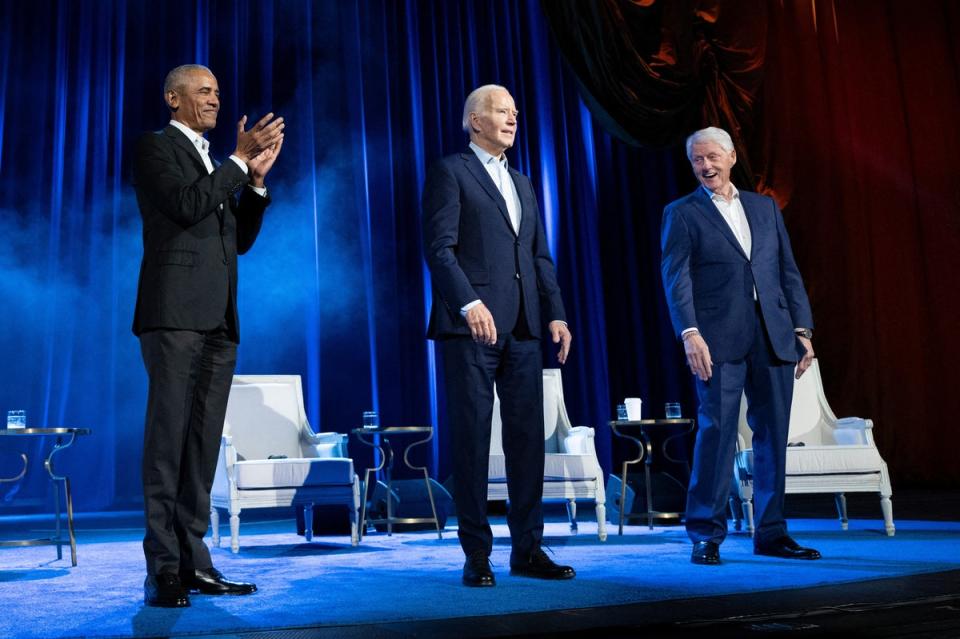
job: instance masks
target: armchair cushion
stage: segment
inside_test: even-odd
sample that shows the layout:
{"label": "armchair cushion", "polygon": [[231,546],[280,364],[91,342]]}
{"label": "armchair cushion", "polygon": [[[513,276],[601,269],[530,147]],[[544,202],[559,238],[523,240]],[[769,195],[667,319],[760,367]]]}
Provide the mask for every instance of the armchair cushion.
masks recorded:
{"label": "armchair cushion", "polygon": [[352,460],[343,458],[295,458],[293,459],[278,459],[238,461],[234,467],[236,475],[236,487],[241,490],[269,488],[300,488],[337,485],[348,485],[352,483],[354,474]]}
{"label": "armchair cushion", "polygon": [[[591,455],[553,453],[545,455],[544,481],[594,481],[600,476],[594,459]],[[488,483],[506,483],[505,455],[491,455],[489,459],[488,476]]]}

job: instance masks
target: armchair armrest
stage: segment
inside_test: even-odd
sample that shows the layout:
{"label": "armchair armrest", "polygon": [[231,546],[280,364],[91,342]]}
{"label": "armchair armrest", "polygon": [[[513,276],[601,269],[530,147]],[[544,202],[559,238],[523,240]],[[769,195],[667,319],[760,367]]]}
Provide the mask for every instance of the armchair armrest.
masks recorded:
{"label": "armchair armrest", "polygon": [[582,426],[577,426],[569,429],[562,441],[562,447],[565,454],[572,454],[591,455],[596,456],[594,440],[595,432],[592,427]]}
{"label": "armchair armrest", "polygon": [[346,450],[347,435],[335,432],[314,433],[308,427],[301,431],[302,435],[302,441],[305,457],[335,458],[342,457],[348,457]]}
{"label": "armchair armrest", "polygon": [[831,433],[834,439],[835,444],[840,445],[864,445],[872,443],[872,432],[873,425],[872,420],[855,417],[846,417],[838,419],[835,426],[831,429]]}
{"label": "armchair armrest", "polygon": [[235,465],[238,460],[238,453],[232,442],[232,436],[224,434],[221,438],[221,449],[223,453],[223,460],[227,469],[231,469]]}

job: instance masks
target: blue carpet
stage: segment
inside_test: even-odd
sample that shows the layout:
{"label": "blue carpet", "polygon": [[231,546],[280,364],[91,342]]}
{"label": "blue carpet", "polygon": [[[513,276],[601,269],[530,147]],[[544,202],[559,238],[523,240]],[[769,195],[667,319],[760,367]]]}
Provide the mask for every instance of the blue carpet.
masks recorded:
{"label": "blue carpet", "polygon": [[428,532],[368,535],[357,549],[344,537],[322,537],[309,545],[291,532],[292,521],[253,523],[242,528],[241,553],[233,556],[226,547],[213,550],[214,563],[230,578],[255,580],[261,591],[250,597],[192,596],[193,607],[183,610],[150,609],[142,605],[143,560],[137,531],[81,533],[77,568],[56,559],[51,547],[4,549],[0,554],[0,638],[28,638],[185,636],[189,634],[415,621],[593,607],[767,590],[790,589],[956,569],[960,522],[897,521],[897,536],[886,538],[878,521],[850,521],[850,530],[842,531],[835,520],[791,520],[791,531],[801,543],[819,548],[825,557],[817,563],[754,557],[750,538],[734,533],[722,546],[723,565],[715,568],[689,564],[690,545],[682,528],[630,526],[621,538],[613,525],[608,542],[598,542],[595,524],[581,523],[580,535],[571,535],[565,523],[547,523],[547,540],[557,561],[574,565],[579,575],[570,582],[545,582],[509,576],[509,542],[505,525],[494,526],[497,542],[492,559],[499,584],[493,589],[466,589],[459,584],[463,560],[454,531],[449,525],[441,541]]}

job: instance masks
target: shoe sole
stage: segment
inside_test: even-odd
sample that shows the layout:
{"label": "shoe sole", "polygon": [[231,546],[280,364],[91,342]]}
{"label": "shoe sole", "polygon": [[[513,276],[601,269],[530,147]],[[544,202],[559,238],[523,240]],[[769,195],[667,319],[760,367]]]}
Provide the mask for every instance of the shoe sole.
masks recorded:
{"label": "shoe sole", "polygon": [[169,603],[155,602],[145,601],[144,603],[147,607],[164,608],[186,608],[191,606],[190,602],[188,601],[182,604],[173,603]]}
{"label": "shoe sole", "polygon": [[462,580],[462,584],[467,587],[480,588],[492,587],[495,586],[495,582],[483,582],[477,583],[469,582],[465,580]]}
{"label": "shoe sole", "polygon": [[516,576],[539,579],[546,580],[569,580],[575,578],[576,574],[575,571],[573,574],[567,575],[548,576],[537,574],[533,574],[523,571],[519,571],[511,569],[510,574],[512,576]]}
{"label": "shoe sole", "polygon": [[703,565],[712,566],[721,565],[722,561],[718,559],[716,560],[703,560],[691,559],[691,563],[697,565]]}

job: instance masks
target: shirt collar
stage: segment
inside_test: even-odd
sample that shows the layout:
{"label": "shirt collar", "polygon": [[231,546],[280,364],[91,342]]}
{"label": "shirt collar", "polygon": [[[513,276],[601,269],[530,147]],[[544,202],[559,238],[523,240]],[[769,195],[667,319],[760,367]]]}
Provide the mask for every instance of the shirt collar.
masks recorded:
{"label": "shirt collar", "polygon": [[185,125],[180,122],[175,120],[171,120],[170,124],[182,132],[198,150],[205,154],[209,154],[209,141]]}
{"label": "shirt collar", "polygon": [[497,158],[471,141],[469,146],[477,156],[481,163],[485,165],[493,163],[498,163],[505,169],[509,168],[505,154],[502,154],[500,158]]}
{"label": "shirt collar", "polygon": [[[715,202],[727,203],[726,199],[722,196],[708,189],[704,186],[701,187],[711,200]],[[731,201],[735,200],[739,200],[739,192],[737,188],[731,182],[732,196]]]}

